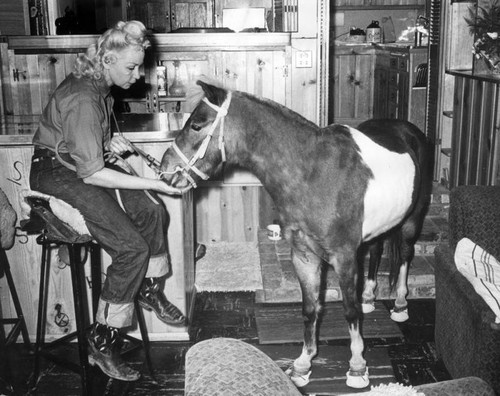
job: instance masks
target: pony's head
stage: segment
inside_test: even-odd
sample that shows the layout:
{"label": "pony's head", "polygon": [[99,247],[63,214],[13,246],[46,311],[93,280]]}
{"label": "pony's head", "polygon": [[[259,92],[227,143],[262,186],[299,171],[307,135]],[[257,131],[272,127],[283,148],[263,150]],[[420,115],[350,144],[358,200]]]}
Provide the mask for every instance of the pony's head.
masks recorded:
{"label": "pony's head", "polygon": [[183,188],[189,185],[195,188],[200,180],[205,180],[217,173],[222,167],[225,157],[223,138],[224,128],[224,119],[227,114],[231,98],[231,93],[221,88],[206,83],[202,81],[196,81],[202,88],[205,96],[198,104],[171,146],[164,153],[161,164],[164,180],[174,187]]}

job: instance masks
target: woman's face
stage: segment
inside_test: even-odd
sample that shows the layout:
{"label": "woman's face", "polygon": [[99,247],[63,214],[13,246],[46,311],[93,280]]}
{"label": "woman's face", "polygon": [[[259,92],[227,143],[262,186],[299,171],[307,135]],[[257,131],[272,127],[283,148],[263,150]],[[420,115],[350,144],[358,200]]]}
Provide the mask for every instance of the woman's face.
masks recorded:
{"label": "woman's face", "polygon": [[104,67],[108,72],[105,74],[106,80],[109,86],[115,85],[124,89],[128,89],[133,84],[140,78],[139,67],[143,64],[144,58],[144,52],[134,47],[129,47],[118,52],[114,52],[108,55],[109,62],[104,61]]}

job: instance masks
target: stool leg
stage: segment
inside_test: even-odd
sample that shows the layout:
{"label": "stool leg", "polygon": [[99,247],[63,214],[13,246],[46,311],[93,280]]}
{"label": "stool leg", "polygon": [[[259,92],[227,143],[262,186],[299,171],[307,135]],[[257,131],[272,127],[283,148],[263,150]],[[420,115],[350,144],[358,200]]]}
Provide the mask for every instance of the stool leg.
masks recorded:
{"label": "stool leg", "polygon": [[[31,349],[30,341],[24,316],[20,303],[19,297],[13,280],[12,274],[10,270],[10,265],[6,253],[4,249],[0,249],[0,257],[4,264],[4,270],[14,306],[16,312],[19,325],[18,325],[26,347],[29,349]],[[18,334],[18,330],[15,332],[10,334],[6,341],[7,345],[16,340]]]}
{"label": "stool leg", "polygon": [[91,268],[92,290],[93,319],[95,318],[97,311],[100,296],[101,292],[101,269],[102,271],[101,262],[101,254],[99,245],[91,242],[90,245],[90,258]]}
{"label": "stool leg", "polygon": [[148,333],[142,309],[137,299],[136,298],[134,304],[141,336],[145,354],[146,364],[149,372],[152,378],[156,381],[154,375],[153,371],[151,358],[150,353],[150,345]]}
{"label": "stool leg", "polygon": [[42,252],[40,273],[39,294],[37,325],[35,348],[34,366],[32,382],[32,388],[36,388],[39,376],[41,351],[45,341],[45,330],[46,310],[48,291],[48,284],[50,265],[50,242],[47,241],[44,235],[41,234],[39,244],[42,244]]}
{"label": "stool leg", "polygon": [[85,317],[87,316],[85,300],[86,298],[86,294],[84,288],[84,276],[83,265],[81,261],[81,244],[68,244],[70,261],[72,283],[74,303],[79,356],[81,371],[82,395],[87,395],[91,394],[91,388],[89,371],[90,371],[88,358],[86,333],[85,329],[86,325]]}

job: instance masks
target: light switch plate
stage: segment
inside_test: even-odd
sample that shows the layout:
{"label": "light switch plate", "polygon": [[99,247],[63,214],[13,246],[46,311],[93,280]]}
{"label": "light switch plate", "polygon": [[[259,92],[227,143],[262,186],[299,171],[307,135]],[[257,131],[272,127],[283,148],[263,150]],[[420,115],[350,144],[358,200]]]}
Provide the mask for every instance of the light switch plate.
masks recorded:
{"label": "light switch plate", "polygon": [[298,68],[311,68],[312,66],[312,51],[308,50],[310,51],[297,51],[295,55],[295,66]]}

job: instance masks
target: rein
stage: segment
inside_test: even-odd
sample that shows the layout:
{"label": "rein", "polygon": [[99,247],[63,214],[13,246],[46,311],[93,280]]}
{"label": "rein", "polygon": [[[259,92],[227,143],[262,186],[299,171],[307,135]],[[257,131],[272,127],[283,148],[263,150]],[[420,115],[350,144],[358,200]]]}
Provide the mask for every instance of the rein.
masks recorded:
{"label": "rein", "polygon": [[182,152],[177,145],[175,141],[172,143],[172,147],[179,157],[184,163],[184,167],[177,166],[172,172],[161,172],[161,174],[166,173],[171,174],[179,172],[186,178],[193,188],[197,187],[196,183],[189,173],[190,169],[194,172],[203,180],[206,180],[210,177],[195,166],[197,161],[205,156],[207,149],[215,130],[220,122],[220,129],[218,141],[218,146],[221,153],[223,164],[226,160],[226,155],[224,141],[224,119],[228,112],[228,110],[231,100],[231,92],[228,92],[227,98],[220,107],[213,104],[206,97],[202,99],[207,105],[217,112],[216,117],[210,128],[210,129],[196,153],[189,160]]}

